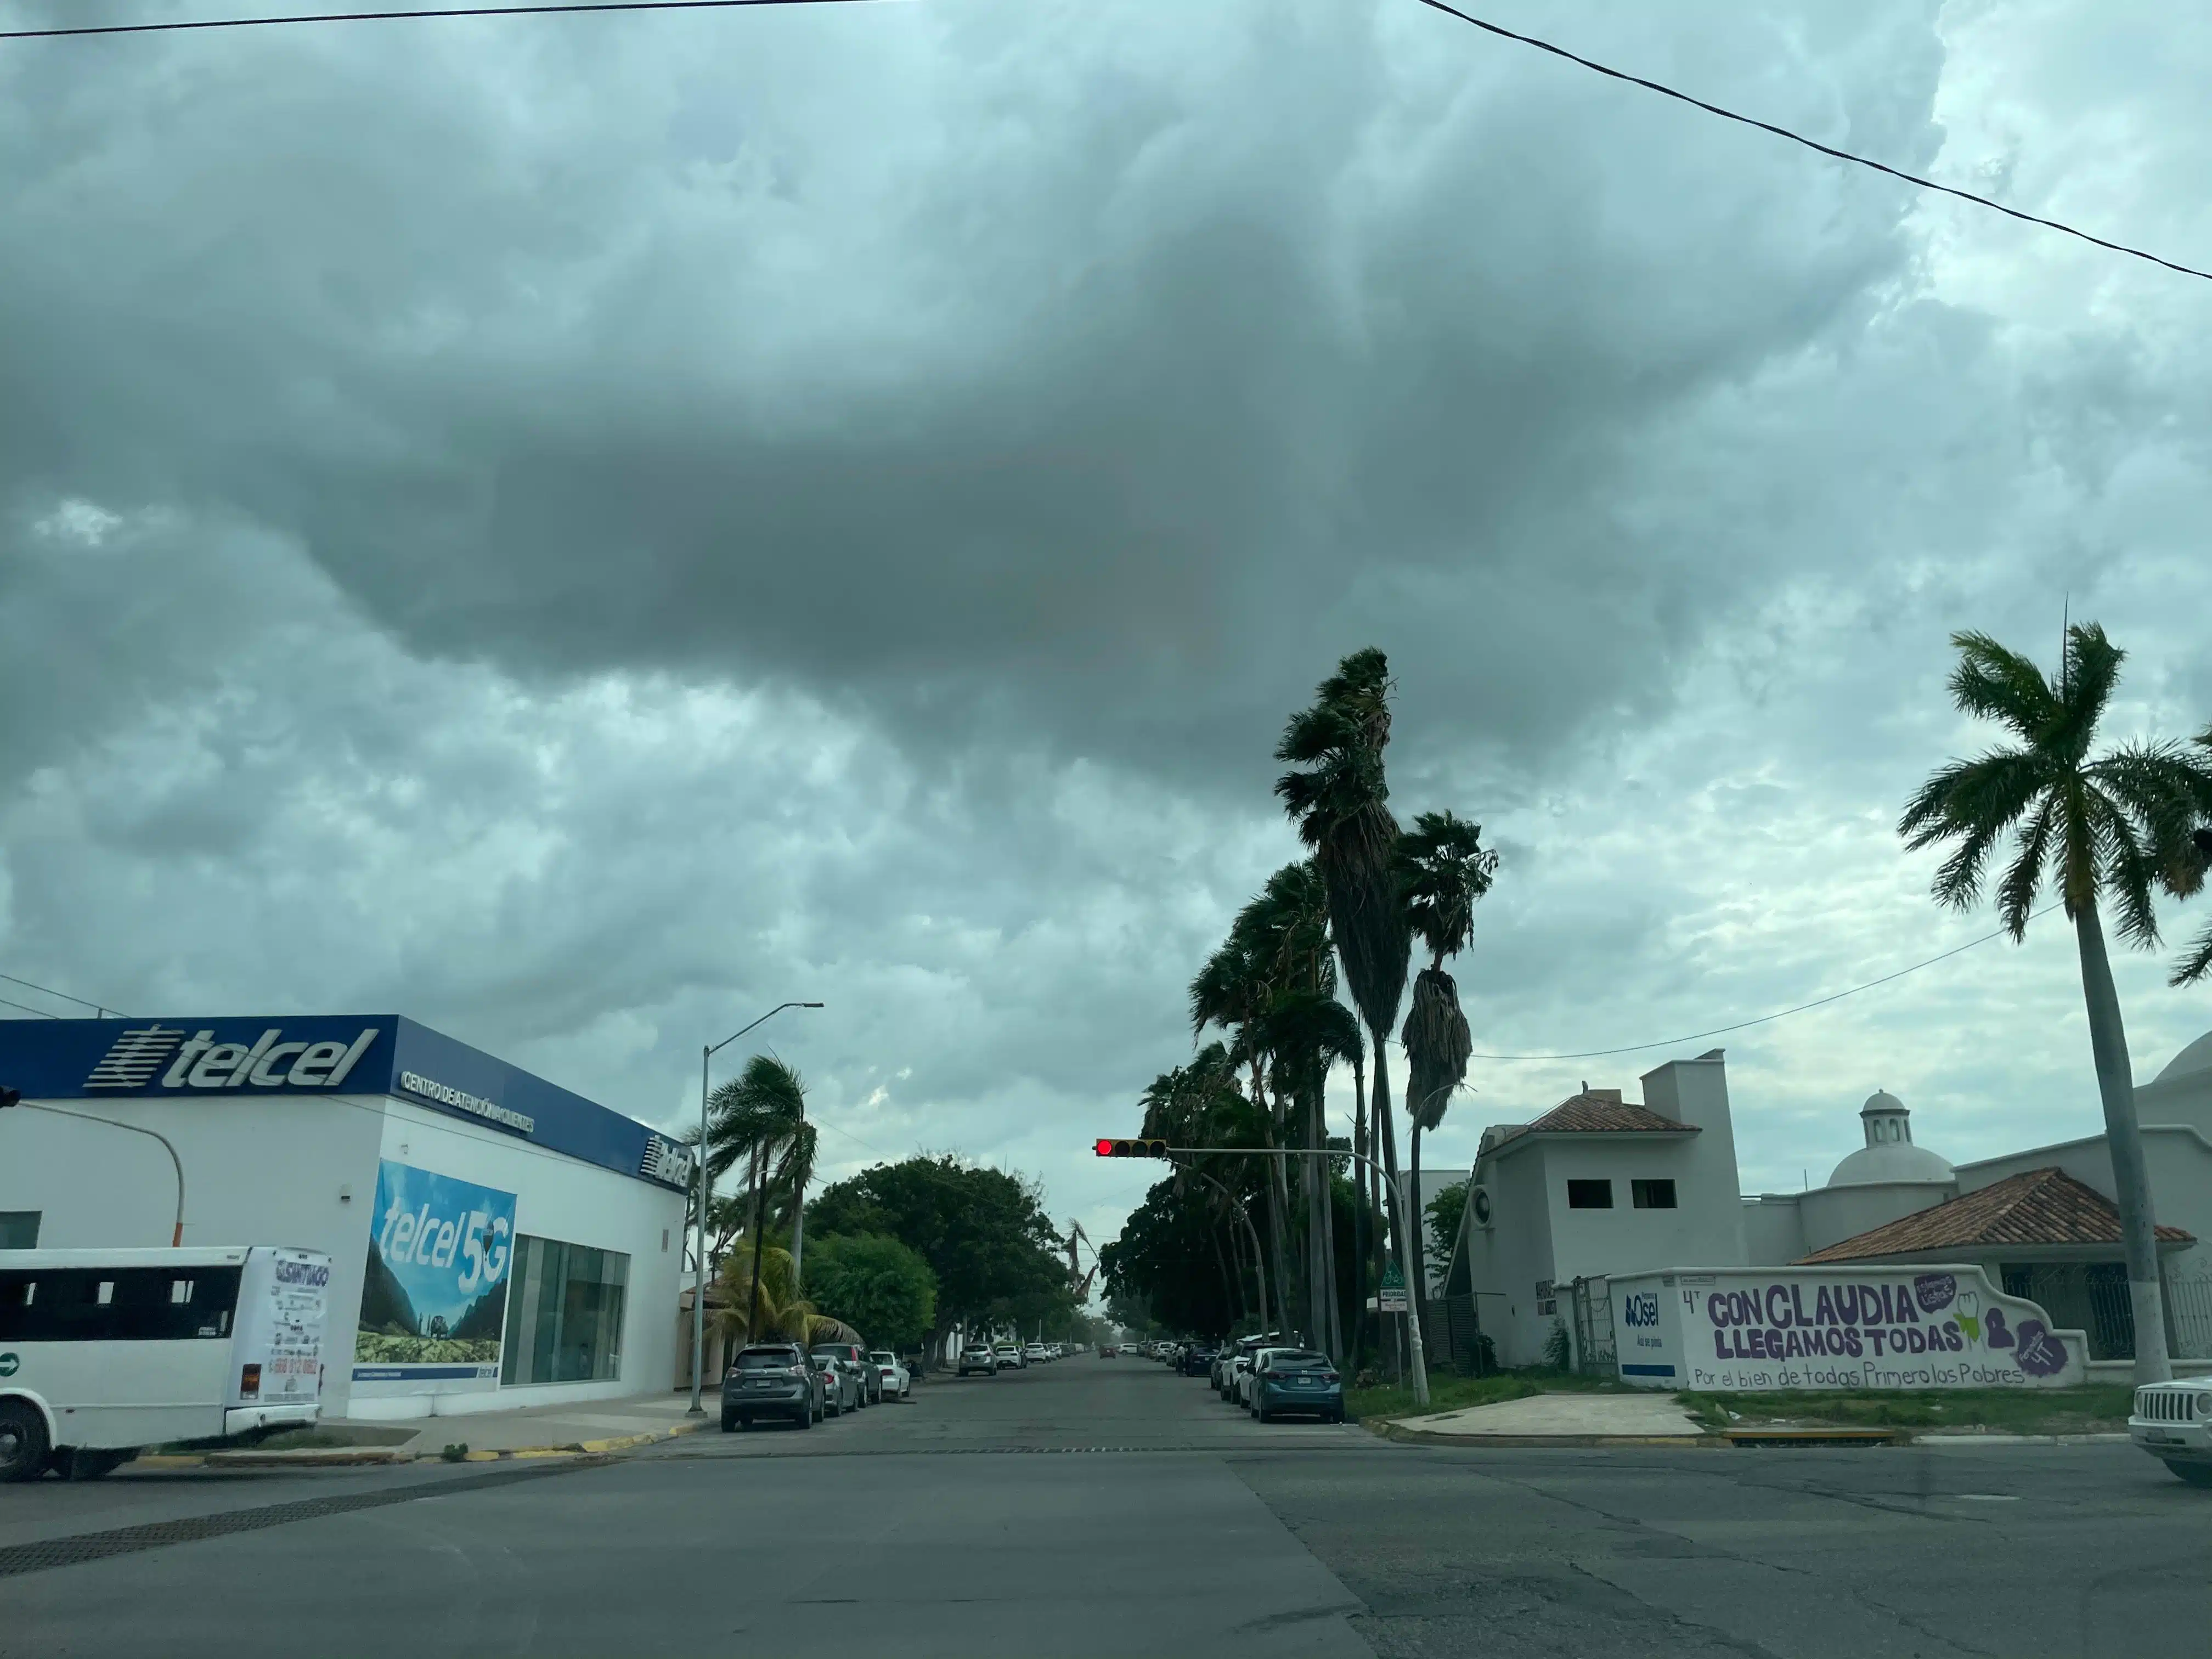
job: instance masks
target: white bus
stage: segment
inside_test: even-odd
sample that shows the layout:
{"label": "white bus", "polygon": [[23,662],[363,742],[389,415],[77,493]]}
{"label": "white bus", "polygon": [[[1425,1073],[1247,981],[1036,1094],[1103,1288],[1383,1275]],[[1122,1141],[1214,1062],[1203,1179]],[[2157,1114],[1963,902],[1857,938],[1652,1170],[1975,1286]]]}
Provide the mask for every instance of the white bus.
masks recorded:
{"label": "white bus", "polygon": [[0,1251],[0,1481],[36,1479],[51,1468],[66,1478],[97,1478],[150,1444],[255,1434],[276,1427],[314,1425],[319,1415],[330,1258],[319,1253],[283,1246]]}

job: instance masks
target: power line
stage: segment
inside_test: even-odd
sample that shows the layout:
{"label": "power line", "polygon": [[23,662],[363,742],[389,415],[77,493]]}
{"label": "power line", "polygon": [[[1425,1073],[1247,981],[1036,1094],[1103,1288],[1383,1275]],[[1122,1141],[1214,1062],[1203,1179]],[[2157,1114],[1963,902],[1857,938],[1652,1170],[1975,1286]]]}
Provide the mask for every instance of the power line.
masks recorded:
{"label": "power line", "polygon": [[26,1012],[52,1019],[59,1019],[60,1016],[3,998],[0,998],[0,1005],[18,1009]]}
{"label": "power line", "polygon": [[1707,101],[1658,82],[1618,70],[1583,57],[1549,41],[1515,31],[1458,9],[1443,0],[1419,0],[1420,3],[1493,35],[1539,50],[1608,78],[1639,87],[1720,118],[1782,137],[1833,159],[1857,165],[1921,188],[1948,195],[2030,224],[2056,230],[2106,249],[2146,261],[2179,273],[2212,281],[2212,273],[2188,266],[2147,251],[2103,238],[2060,222],[2031,214],[1978,194],[1895,168],[1875,160],[1825,144],[1798,132]]}
{"label": "power line", "polygon": [[577,0],[574,3],[460,7],[179,21],[149,23],[73,26],[0,31],[0,40],[153,33],[301,24],[547,15],[725,9],[769,5],[858,3],[860,0]]}
{"label": "power line", "polygon": [[[107,1005],[97,1003],[12,975],[0,974],[0,981],[21,986],[89,1008],[102,1015],[116,1012]],[[11,1003],[7,1006],[20,1006],[23,1005]]]}
{"label": "power line", "polygon": [[[1929,958],[1869,981],[1775,1012],[1717,1028],[1655,1042],[1598,1050],[1536,1054],[1472,1054],[1469,1059],[1498,1061],[1534,1061],[1602,1057],[1668,1047],[1753,1027],[1827,1005],[1908,975],[2008,934],[2008,930],[2002,928]],[[2029,920],[2046,915],[2059,906],[2055,902],[2033,914]]]}

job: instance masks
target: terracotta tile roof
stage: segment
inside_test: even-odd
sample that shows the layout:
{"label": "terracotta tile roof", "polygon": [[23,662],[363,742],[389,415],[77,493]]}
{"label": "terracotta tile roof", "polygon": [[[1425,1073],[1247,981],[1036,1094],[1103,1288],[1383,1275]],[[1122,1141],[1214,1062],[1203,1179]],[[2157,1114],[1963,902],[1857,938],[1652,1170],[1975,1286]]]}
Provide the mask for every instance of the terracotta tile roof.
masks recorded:
{"label": "terracotta tile roof", "polygon": [[1702,1133],[1698,1126],[1684,1124],[1664,1116],[1640,1104],[1621,1101],[1614,1096],[1584,1093],[1570,1097],[1534,1121],[1522,1126],[1492,1126],[1498,1131],[1493,1147],[1529,1133],[1656,1133],[1686,1134]]}
{"label": "terracotta tile roof", "polygon": [[[1800,1259],[1802,1265],[1845,1261],[1996,1245],[2118,1245],[2122,1238],[2117,1207],[2101,1194],[2054,1166],[2027,1171],[1846,1239]],[[2193,1236],[2180,1228],[2160,1225],[2154,1230],[2160,1243],[2193,1243]]]}

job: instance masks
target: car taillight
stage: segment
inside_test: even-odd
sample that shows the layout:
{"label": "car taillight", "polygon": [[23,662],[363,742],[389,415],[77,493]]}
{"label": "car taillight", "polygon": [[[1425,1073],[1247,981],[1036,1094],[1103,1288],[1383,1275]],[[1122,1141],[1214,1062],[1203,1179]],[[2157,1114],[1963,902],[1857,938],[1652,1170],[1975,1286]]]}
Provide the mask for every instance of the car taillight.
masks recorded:
{"label": "car taillight", "polygon": [[793,1365],[786,1369],[786,1374],[794,1377],[804,1377],[806,1374],[806,1368],[802,1365]]}
{"label": "car taillight", "polygon": [[1321,1380],[1327,1383],[1337,1383],[1340,1380],[1339,1374],[1333,1371],[1321,1373]]}
{"label": "car taillight", "polygon": [[242,1398],[257,1398],[259,1390],[262,1368],[258,1363],[243,1364],[240,1389]]}

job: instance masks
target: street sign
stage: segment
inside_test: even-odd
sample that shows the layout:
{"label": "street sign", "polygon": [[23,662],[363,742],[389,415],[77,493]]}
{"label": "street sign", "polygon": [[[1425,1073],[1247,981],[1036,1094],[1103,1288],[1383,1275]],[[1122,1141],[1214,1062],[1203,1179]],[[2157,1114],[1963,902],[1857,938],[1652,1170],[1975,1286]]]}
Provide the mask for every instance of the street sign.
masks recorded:
{"label": "street sign", "polygon": [[1377,1304],[1380,1312],[1402,1314],[1407,1312],[1408,1301],[1405,1279],[1401,1268],[1395,1260],[1386,1261]]}

